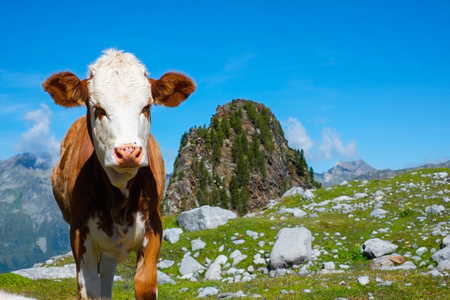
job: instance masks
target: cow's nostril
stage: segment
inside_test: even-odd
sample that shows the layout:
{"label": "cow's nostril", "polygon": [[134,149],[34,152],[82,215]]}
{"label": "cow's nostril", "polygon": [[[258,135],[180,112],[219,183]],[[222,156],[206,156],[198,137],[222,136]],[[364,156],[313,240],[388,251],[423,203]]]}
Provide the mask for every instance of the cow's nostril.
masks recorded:
{"label": "cow's nostril", "polygon": [[123,157],[123,155],[122,155],[120,150],[118,149],[116,149],[115,152],[116,156],[118,159],[122,159]]}

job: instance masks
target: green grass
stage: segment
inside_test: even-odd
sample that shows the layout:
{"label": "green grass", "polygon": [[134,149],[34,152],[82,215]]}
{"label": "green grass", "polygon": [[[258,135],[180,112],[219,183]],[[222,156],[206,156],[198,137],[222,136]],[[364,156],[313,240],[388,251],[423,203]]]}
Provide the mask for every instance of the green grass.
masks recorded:
{"label": "green grass", "polygon": [[[230,221],[225,225],[213,230],[183,233],[179,242],[173,245],[163,240],[160,258],[176,260],[175,265],[163,271],[177,281],[176,285],[167,284],[159,286],[159,299],[194,299],[198,294],[197,290],[202,287],[214,286],[222,292],[235,292],[242,290],[246,295],[259,294],[264,299],[334,299],[340,297],[348,299],[368,299],[370,294],[377,299],[448,299],[449,277],[433,277],[421,274],[427,272],[430,265],[436,265],[430,260],[431,252],[427,252],[415,263],[418,269],[410,271],[393,271],[385,272],[369,270],[369,260],[362,256],[359,250],[361,245],[365,240],[375,237],[391,241],[399,246],[396,252],[411,261],[417,247],[423,247],[439,249],[438,240],[444,237],[431,234],[440,222],[449,222],[448,213],[437,215],[424,215],[425,207],[434,204],[444,205],[448,212],[450,203],[443,203],[443,196],[449,196],[450,185],[431,185],[432,179],[421,175],[444,171],[450,172],[448,169],[433,169],[406,173],[391,179],[370,181],[364,186],[360,186],[361,182],[350,182],[349,186],[336,186],[329,189],[322,188],[315,191],[315,203],[333,199],[341,195],[352,196],[356,193],[367,193],[369,197],[351,202],[361,204],[356,210],[345,213],[341,210],[332,209],[337,203],[331,202],[323,206],[329,211],[319,214],[317,218],[295,218],[290,214],[278,215],[280,207],[292,208],[299,207],[309,213],[308,205],[312,203],[295,196],[285,198],[273,208],[265,210],[253,218],[240,218]],[[194,282],[178,279],[178,264],[185,253],[183,247],[191,251],[191,241],[199,238],[207,244],[206,248],[199,251],[196,259],[203,264],[207,258],[213,260],[220,254],[229,255],[231,251],[237,249],[249,256],[237,266],[246,270],[253,262],[253,255],[262,249],[266,255],[273,248],[268,242],[275,242],[275,237],[281,228],[303,226],[310,230],[315,239],[312,244],[314,248],[319,249],[322,253],[309,269],[312,273],[308,275],[299,275],[298,269],[292,269],[295,274],[274,278],[256,271],[257,278],[249,282],[229,283],[202,281]],[[12,274],[0,274],[0,289],[21,294],[39,299],[76,299],[76,281],[72,279],[59,281],[43,280],[34,281]],[[124,280],[114,283],[113,294],[114,299],[134,299],[133,282],[136,256],[132,254],[127,261],[118,267],[118,273]],[[385,193],[379,208],[389,211],[384,219],[373,218],[369,216],[374,206],[374,192],[382,189]],[[345,273],[321,275],[317,273],[325,261],[333,261],[337,267],[342,263],[351,267]],[[164,228],[178,227],[176,216],[164,216],[163,220]],[[254,240],[245,234],[247,230],[264,233],[264,237]],[[369,275],[370,283],[364,287],[358,283],[358,276]],[[410,193],[400,190],[410,182],[416,183],[417,187],[409,189]],[[389,286],[379,286],[375,278],[394,282]],[[231,239],[235,236],[246,241],[241,245],[234,245]],[[72,259],[68,258],[62,261],[56,261],[55,265],[70,263]],[[261,248],[257,244],[262,239],[266,244]],[[219,252],[220,245],[224,245],[224,250]],[[389,232],[383,232],[385,228],[389,228]],[[204,299],[217,299],[217,296]],[[417,217],[424,217],[422,222]]]}

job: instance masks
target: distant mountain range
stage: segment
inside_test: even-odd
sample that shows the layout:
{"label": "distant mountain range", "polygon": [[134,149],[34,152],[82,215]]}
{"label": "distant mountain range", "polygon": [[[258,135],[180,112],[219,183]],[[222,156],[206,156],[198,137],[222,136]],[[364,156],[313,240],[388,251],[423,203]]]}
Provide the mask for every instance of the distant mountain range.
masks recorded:
{"label": "distant mountain range", "polygon": [[361,180],[382,179],[392,177],[407,172],[418,169],[441,168],[450,168],[450,161],[438,164],[427,164],[422,166],[407,168],[396,170],[387,169],[383,170],[377,170],[362,160],[356,160],[358,161],[339,162],[332,168],[325,172],[321,173],[314,173],[314,179],[319,182],[325,187],[338,184],[344,181]]}
{"label": "distant mountain range", "polygon": [[60,211],[54,199],[50,181],[51,169],[49,165],[50,157],[38,157],[28,153],[24,153],[0,162],[0,273],[22,268],[31,267],[34,263],[45,260],[55,255],[67,252],[70,248],[68,233],[69,227],[62,218]]}

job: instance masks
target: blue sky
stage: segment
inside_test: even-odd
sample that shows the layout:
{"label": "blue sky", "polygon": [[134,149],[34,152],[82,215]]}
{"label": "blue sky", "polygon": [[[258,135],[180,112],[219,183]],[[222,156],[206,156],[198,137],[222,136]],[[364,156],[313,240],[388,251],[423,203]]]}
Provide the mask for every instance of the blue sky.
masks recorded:
{"label": "blue sky", "polygon": [[134,53],[147,67],[152,77],[158,78],[169,70],[181,71],[193,78],[198,90],[180,107],[172,109],[157,107],[152,110],[152,131],[162,147],[167,169],[171,171],[182,133],[195,125],[208,124],[217,106],[238,98],[249,99],[266,104],[281,122],[291,146],[304,149],[310,166],[317,172],[325,171],[341,160],[362,159],[377,169],[395,169],[450,160],[450,1],[229,1],[44,1],[3,1],[0,5],[0,24],[2,40],[0,50],[0,161],[22,152],[57,151],[58,145],[72,122],[86,112],[84,108],[67,109],[56,106],[40,85],[52,72],[70,70],[84,79],[89,65],[107,48],[113,47]]}

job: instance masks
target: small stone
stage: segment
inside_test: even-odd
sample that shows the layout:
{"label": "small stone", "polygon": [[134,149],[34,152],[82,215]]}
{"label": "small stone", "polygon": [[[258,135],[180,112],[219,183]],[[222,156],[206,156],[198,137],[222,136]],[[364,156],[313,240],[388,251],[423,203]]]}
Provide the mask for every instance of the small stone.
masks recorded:
{"label": "small stone", "polygon": [[359,278],[358,276],[358,281],[361,285],[365,285],[369,284],[370,280],[369,281],[369,276],[360,276]]}

